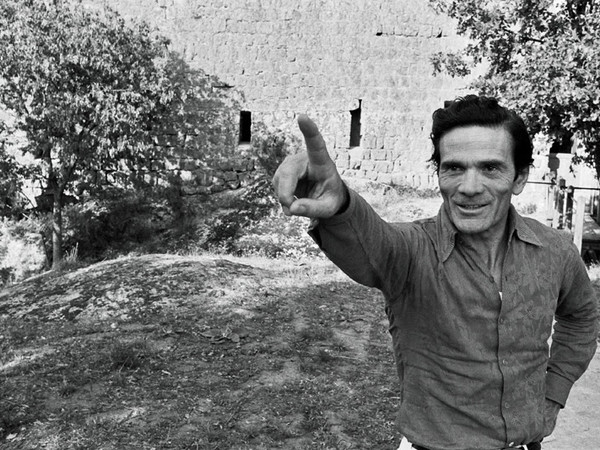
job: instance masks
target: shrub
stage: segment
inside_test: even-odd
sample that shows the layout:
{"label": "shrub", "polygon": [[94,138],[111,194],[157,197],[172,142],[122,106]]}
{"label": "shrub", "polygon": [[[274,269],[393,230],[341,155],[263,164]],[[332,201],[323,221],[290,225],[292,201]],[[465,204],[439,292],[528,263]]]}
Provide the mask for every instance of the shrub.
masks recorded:
{"label": "shrub", "polygon": [[286,156],[296,151],[300,144],[298,139],[279,130],[269,132],[264,129],[259,129],[258,134],[253,143],[254,151],[258,163],[270,180],[279,166]]}
{"label": "shrub", "polygon": [[236,254],[254,254],[273,258],[280,257],[296,258],[321,256],[320,250],[306,232],[309,224],[308,219],[300,217],[285,217],[278,206],[270,211],[269,215],[245,228],[240,234],[234,245]]}
{"label": "shrub", "polygon": [[173,220],[173,210],[165,199],[160,199],[156,192],[149,190],[126,191],[121,189],[110,191],[101,198],[89,200],[80,204],[71,205],[65,208],[64,248],[66,252],[76,252],[81,259],[97,260],[113,252],[119,254],[138,249],[154,239],[159,234],[170,226]]}
{"label": "shrub", "polygon": [[216,204],[212,215],[203,221],[199,229],[199,247],[204,250],[238,254],[251,253],[259,253],[275,256],[282,253],[276,234],[270,232],[271,236],[260,234],[260,240],[250,241],[257,237],[256,231],[273,231],[261,225],[261,221],[267,217],[267,222],[273,223],[270,219],[274,210],[279,208],[277,199],[275,198],[271,184],[271,180],[277,168],[286,156],[295,150],[297,143],[296,139],[279,130],[267,132],[265,128],[259,127],[259,131],[253,142],[253,152],[259,167],[254,178],[248,186],[241,189],[237,195],[230,196],[229,204]]}
{"label": "shrub", "polygon": [[116,341],[110,351],[110,357],[112,368],[119,371],[124,370],[134,370],[140,368],[142,365],[143,358],[147,356],[149,349],[145,341],[140,341],[126,342]]}
{"label": "shrub", "polygon": [[276,203],[269,180],[264,177],[260,177],[251,186],[241,189],[237,195],[231,197],[230,204],[226,205],[221,204],[219,209],[215,210],[213,216],[204,221],[199,231],[200,249],[229,253],[236,253],[236,242],[242,234],[243,230],[256,224],[274,208]]}

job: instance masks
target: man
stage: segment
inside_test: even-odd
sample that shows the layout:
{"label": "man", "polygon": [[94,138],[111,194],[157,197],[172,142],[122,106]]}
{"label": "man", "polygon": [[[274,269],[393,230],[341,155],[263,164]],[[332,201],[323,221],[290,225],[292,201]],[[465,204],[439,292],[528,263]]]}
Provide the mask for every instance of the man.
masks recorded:
{"label": "man", "polygon": [[[532,158],[532,145],[523,121],[492,98],[467,96],[434,113],[431,137],[434,148],[432,160],[436,168],[443,202],[437,217],[410,223],[390,224],[381,219],[361,197],[344,185],[315,124],[303,115],[298,119],[308,152],[287,157],[272,180],[285,214],[311,217],[315,220],[310,233],[328,257],[356,282],[379,288],[384,294],[400,384],[399,427],[405,438],[400,448],[443,450],[522,448],[539,449],[541,440],[553,431],[559,410],[564,406],[573,383],[583,374],[596,350],[597,317],[595,295],[579,253],[569,238],[531,219],[521,217],[511,205],[511,196],[520,194],[526,183]],[[556,320],[549,357],[548,343]]]}

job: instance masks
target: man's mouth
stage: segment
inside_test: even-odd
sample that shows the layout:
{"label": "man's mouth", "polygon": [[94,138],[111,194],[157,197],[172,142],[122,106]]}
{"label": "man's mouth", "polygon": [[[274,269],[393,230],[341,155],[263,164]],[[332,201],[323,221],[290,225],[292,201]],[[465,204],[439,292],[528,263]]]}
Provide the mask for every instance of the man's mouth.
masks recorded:
{"label": "man's mouth", "polygon": [[475,211],[487,205],[484,204],[457,204],[458,207],[464,210],[469,211]]}

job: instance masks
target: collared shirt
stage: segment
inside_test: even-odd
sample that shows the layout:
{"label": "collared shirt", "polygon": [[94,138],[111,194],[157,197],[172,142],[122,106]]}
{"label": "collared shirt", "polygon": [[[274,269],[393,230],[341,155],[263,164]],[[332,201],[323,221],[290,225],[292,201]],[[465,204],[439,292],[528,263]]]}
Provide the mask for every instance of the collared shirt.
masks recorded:
{"label": "collared shirt", "polygon": [[[379,288],[384,294],[401,390],[398,421],[400,430],[411,442],[436,450],[497,449],[538,441],[543,437],[545,397],[564,406],[572,385],[586,369],[595,352],[597,331],[596,299],[584,265],[571,238],[532,219],[520,217],[512,207],[509,216],[509,239],[502,272],[502,293],[484,262],[461,238],[442,207],[437,217],[412,223],[390,224],[382,220],[360,196],[351,191],[349,208],[340,215],[317,222],[310,233],[329,258],[358,283]],[[556,319],[551,349],[548,343]]]}

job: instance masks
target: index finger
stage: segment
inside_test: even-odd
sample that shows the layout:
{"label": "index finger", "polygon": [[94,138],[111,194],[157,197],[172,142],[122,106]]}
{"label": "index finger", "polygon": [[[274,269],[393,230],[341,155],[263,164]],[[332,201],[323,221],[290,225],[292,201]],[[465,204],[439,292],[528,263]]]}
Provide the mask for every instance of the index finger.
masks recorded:
{"label": "index finger", "polygon": [[316,124],[305,114],[301,114],[298,118],[298,125],[304,137],[308,154],[309,162],[316,165],[324,165],[330,162],[330,158],[327,151],[326,144]]}

